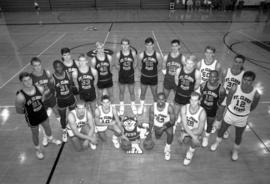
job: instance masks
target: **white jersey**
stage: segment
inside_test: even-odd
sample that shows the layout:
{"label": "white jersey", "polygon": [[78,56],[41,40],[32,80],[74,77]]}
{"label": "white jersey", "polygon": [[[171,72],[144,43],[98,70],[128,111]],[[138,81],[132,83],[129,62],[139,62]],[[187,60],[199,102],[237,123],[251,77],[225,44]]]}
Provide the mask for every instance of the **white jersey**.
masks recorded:
{"label": "white jersey", "polygon": [[159,111],[157,107],[157,103],[155,101],[154,106],[154,126],[161,127],[165,124],[163,123],[166,123],[170,121],[170,114],[168,112],[169,103],[167,102],[166,101],[165,106],[163,110],[161,111]]}
{"label": "white jersey", "polygon": [[112,109],[112,106],[110,106],[110,109],[108,113],[104,113],[103,108],[102,110],[102,106],[97,107],[99,108],[100,115],[99,119],[101,124],[105,125],[103,126],[110,125],[111,125],[113,121],[114,117]]}
{"label": "white jersey", "polygon": [[234,85],[240,85],[241,83],[244,72],[243,70],[240,74],[236,75],[233,75],[231,72],[231,68],[228,68],[224,81],[223,87],[227,90],[226,91],[227,95],[229,91]]}
{"label": "white jersey", "polygon": [[206,64],[204,59],[202,59],[201,62],[201,66],[200,70],[201,76],[201,83],[208,81],[210,73],[210,71],[211,71],[216,69],[217,61],[218,60],[214,60],[212,64],[208,65],[209,64]]}
{"label": "white jersey", "polygon": [[253,101],[255,93],[256,93],[256,89],[255,88],[249,93],[244,93],[241,88],[241,86],[237,86],[236,92],[235,93],[232,98],[231,102],[228,106],[228,110],[235,115],[243,117],[243,116],[247,116],[250,112],[251,105]]}
{"label": "white jersey", "polygon": [[[82,127],[86,125],[88,120],[87,117],[87,112],[85,109],[85,113],[82,118],[78,118],[76,111],[77,110],[73,110],[69,112],[73,114],[75,118],[75,122],[77,130],[80,132],[82,128]],[[72,136],[70,137],[74,136],[74,134],[68,123],[67,125],[67,129],[69,136]]]}
{"label": "white jersey", "polygon": [[199,108],[196,113],[192,114],[190,111],[190,104],[188,104],[184,107],[186,107],[186,111],[187,125],[189,128],[191,130],[199,127],[199,122],[200,124],[199,120],[200,114],[203,109],[201,106]]}

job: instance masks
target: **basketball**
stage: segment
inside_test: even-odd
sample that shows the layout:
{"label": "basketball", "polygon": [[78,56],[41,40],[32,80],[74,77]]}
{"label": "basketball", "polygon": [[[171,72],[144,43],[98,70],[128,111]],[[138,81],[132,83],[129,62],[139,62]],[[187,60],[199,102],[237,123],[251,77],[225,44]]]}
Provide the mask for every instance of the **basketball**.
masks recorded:
{"label": "basketball", "polygon": [[155,144],[151,137],[146,138],[143,142],[143,146],[145,150],[152,150]]}
{"label": "basketball", "polygon": [[121,147],[124,151],[128,151],[131,150],[132,146],[130,141],[128,141],[125,139],[121,139]]}

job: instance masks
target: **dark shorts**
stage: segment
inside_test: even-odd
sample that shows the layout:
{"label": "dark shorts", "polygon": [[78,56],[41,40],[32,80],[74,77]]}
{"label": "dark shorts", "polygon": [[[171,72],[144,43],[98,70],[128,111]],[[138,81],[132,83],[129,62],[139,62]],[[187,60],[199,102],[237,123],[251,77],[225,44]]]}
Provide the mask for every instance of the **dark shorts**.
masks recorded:
{"label": "dark shorts", "polygon": [[48,116],[46,110],[42,111],[37,117],[28,116],[26,113],[25,116],[26,122],[27,122],[29,127],[35,127],[41,124],[48,119]]}
{"label": "dark shorts", "polygon": [[157,85],[158,81],[158,76],[151,77],[147,77],[143,75],[141,75],[141,80],[140,78],[141,84],[146,85]]}
{"label": "dark shorts", "polygon": [[96,98],[96,93],[94,92],[90,93],[79,93],[79,95],[80,99],[86,102],[91,102],[95,100]]}
{"label": "dark shorts", "polygon": [[174,90],[175,91],[177,87],[174,80],[174,77],[169,76],[165,76],[163,84],[164,88],[168,90]]}
{"label": "dark shorts", "polygon": [[75,104],[75,98],[73,94],[65,98],[57,98],[57,106],[60,108],[66,108]]}
{"label": "dark shorts", "polygon": [[49,97],[44,100],[44,105],[46,109],[50,108],[54,108],[56,105],[56,98],[52,93]]}
{"label": "dark shorts", "polygon": [[119,74],[119,83],[122,84],[134,84],[135,82],[134,78],[134,74],[130,75],[123,75]]}
{"label": "dark shorts", "polygon": [[190,95],[189,97],[185,96],[182,96],[176,93],[175,96],[174,100],[177,104],[181,105],[185,105],[189,103],[190,101]]}
{"label": "dark shorts", "polygon": [[78,89],[74,86],[71,87],[71,88],[73,95],[78,95],[79,93]]}
{"label": "dark shorts", "polygon": [[215,109],[211,108],[213,109],[205,108],[202,104],[202,106],[205,110],[208,118],[209,117],[214,118],[216,115],[218,108],[218,107]]}
{"label": "dark shorts", "polygon": [[98,81],[97,86],[99,89],[104,89],[109,88],[113,86],[113,82],[112,79],[112,78],[105,81]]}

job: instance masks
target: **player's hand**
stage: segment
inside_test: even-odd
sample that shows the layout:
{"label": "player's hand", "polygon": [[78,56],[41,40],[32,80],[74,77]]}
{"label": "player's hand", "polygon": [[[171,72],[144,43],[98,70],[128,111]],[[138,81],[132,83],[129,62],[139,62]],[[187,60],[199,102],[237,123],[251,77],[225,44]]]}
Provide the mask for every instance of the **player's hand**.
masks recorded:
{"label": "player's hand", "polygon": [[199,140],[198,136],[193,136],[192,139],[193,143],[197,146],[200,146],[201,144],[200,140]]}
{"label": "player's hand", "polygon": [[95,135],[94,134],[91,138],[90,136],[90,140],[92,144],[97,144],[97,139]]}

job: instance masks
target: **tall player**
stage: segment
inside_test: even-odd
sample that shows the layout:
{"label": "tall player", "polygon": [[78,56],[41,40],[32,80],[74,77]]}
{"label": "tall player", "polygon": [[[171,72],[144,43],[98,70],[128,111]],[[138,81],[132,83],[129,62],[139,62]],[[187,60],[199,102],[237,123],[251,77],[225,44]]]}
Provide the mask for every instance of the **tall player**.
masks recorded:
{"label": "tall player", "polygon": [[127,86],[130,94],[131,104],[131,106],[134,115],[138,114],[137,113],[137,109],[135,105],[135,96],[134,87],[135,82],[134,78],[135,76],[134,74],[136,69],[137,63],[137,58],[136,51],[130,48],[130,41],[127,39],[122,39],[121,42],[121,49],[120,51],[116,53],[116,62],[117,62],[116,66],[119,71],[119,91],[120,109],[119,114],[122,115],[124,114],[124,99],[125,89]]}
{"label": "tall player", "polygon": [[16,112],[19,114],[24,114],[25,116],[26,121],[31,129],[32,135],[32,140],[36,150],[36,155],[38,159],[43,159],[44,157],[44,153],[43,153],[39,144],[39,125],[40,125],[44,128],[45,132],[48,137],[49,142],[59,145],[61,144],[61,141],[53,138],[51,128],[49,122],[48,116],[44,105],[43,102],[44,94],[44,90],[42,86],[34,86],[33,83],[32,79],[30,74],[26,72],[22,72],[19,76],[19,79],[22,85],[22,89],[17,92],[16,97],[15,104]]}
{"label": "tall player", "polygon": [[170,151],[171,153],[171,146],[173,139],[173,128],[175,121],[175,114],[172,106],[167,102],[166,103],[166,98],[164,93],[158,93],[157,96],[157,102],[154,102],[153,106],[150,107],[149,112],[149,123],[150,135],[151,133],[152,128],[154,128],[155,137],[158,139],[162,136],[164,132],[166,133],[167,137],[167,141],[164,150],[165,155],[164,159],[166,160],[170,160],[171,156]]}
{"label": "tall player", "polygon": [[256,108],[258,104],[260,99],[260,95],[257,90],[253,85],[253,83],[256,77],[255,73],[251,71],[246,71],[243,75],[242,81],[240,85],[234,85],[230,90],[226,102],[227,107],[225,112],[224,117],[215,142],[211,147],[211,151],[215,151],[222,140],[223,135],[230,125],[235,127],[235,143],[233,147],[232,156],[232,160],[234,161],[238,160],[238,153],[242,139],[242,135],[247,125],[247,120],[250,113],[252,111]]}
{"label": "tall player", "polygon": [[143,112],[144,105],[146,92],[149,85],[153,96],[153,100],[156,101],[157,92],[158,80],[158,72],[161,68],[162,64],[162,58],[159,52],[155,51],[154,48],[154,42],[153,38],[149,37],[145,39],[145,47],[146,47],[145,51],[140,53],[139,55],[140,63],[139,61],[139,66],[141,73],[141,78],[140,80],[141,84],[140,105],[140,106],[138,110],[138,114],[142,114]]}
{"label": "tall player", "polygon": [[167,100],[171,91],[175,92],[176,88],[175,80],[174,79],[176,72],[177,69],[183,67],[182,64],[185,60],[185,58],[180,52],[181,45],[179,40],[172,40],[171,43],[171,52],[168,54],[164,56],[163,69],[164,78],[163,87],[164,87],[163,90],[166,98]]}

